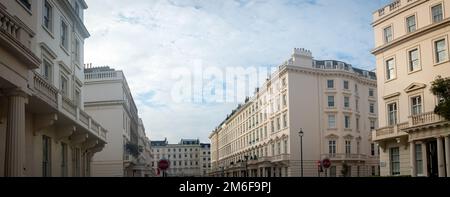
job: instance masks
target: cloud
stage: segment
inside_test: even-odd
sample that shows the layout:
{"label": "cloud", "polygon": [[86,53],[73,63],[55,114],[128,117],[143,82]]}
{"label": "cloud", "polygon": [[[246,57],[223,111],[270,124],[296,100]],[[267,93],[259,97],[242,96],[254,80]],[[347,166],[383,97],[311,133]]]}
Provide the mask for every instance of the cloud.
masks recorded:
{"label": "cloud", "polygon": [[[335,59],[342,60],[361,68],[374,69],[374,59],[369,51],[373,48],[373,35],[370,24],[372,12],[390,0],[383,0],[268,0],[156,0],[152,1],[144,0],[123,1],[119,0],[87,0],[89,7],[85,15],[85,22],[91,34],[85,45],[85,61],[94,65],[108,65],[124,71],[148,133],[152,139],[162,139],[166,137],[172,142],[178,142],[180,138],[199,138],[203,141],[208,141],[208,135],[238,103],[176,103],[170,94],[175,81],[171,73],[177,68],[186,68],[191,71],[199,61],[205,67],[216,67],[223,70],[228,67],[273,66],[281,64],[289,57],[294,47],[309,48],[317,59]],[[193,75],[194,78],[201,75]]]}

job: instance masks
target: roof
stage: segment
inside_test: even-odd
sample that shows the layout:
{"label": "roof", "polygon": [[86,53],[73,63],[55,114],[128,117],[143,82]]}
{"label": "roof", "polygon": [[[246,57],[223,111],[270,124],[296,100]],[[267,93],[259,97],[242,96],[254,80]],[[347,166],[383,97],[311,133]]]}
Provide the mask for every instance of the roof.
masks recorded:
{"label": "roof", "polygon": [[200,144],[200,143],[199,139],[181,139],[180,143],[178,144],[185,145],[191,145]]}

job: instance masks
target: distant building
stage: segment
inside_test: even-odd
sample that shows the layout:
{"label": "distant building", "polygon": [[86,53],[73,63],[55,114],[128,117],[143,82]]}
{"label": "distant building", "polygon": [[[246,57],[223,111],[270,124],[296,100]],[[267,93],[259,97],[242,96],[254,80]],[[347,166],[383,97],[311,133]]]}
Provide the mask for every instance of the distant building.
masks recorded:
{"label": "distant building", "polygon": [[84,106],[88,114],[94,117],[109,130],[108,137],[108,143],[103,150],[94,157],[92,163],[92,168],[93,176],[125,176],[129,177],[144,176],[152,176],[152,169],[150,165],[150,149],[143,124],[137,113],[138,112],[123,72],[107,67],[94,67],[87,65],[84,71],[85,77],[85,89],[86,93],[84,97],[85,102]]}
{"label": "distant building", "polygon": [[450,177],[450,131],[449,122],[434,113],[434,109],[441,99],[431,93],[430,86],[437,76],[450,77],[449,39],[450,35],[450,0],[396,0],[373,13],[373,28],[375,35],[375,47],[372,52],[376,57],[378,81],[378,108],[380,116],[379,124],[380,128],[373,132],[373,139],[381,148],[380,160],[382,176],[413,176]]}
{"label": "distant building", "polygon": [[[314,60],[311,52],[304,49],[294,49],[291,58],[279,67],[256,91],[255,95],[247,99],[244,104],[240,105],[210,134],[212,158],[212,176],[241,177],[245,176],[260,177],[290,177],[301,176],[301,150],[303,154],[303,175],[308,177],[317,176],[372,176],[378,174],[378,154],[377,147],[371,143],[371,133],[377,122],[376,75],[372,72],[356,68],[351,65],[341,61],[329,60]],[[319,174],[317,162],[328,157],[331,161],[331,168]],[[304,132],[302,149],[299,134],[301,128]]]}
{"label": "distant building", "polygon": [[[157,166],[159,160],[166,159],[170,161],[170,167],[167,171],[167,176],[186,177],[192,177],[207,176],[209,172],[211,166],[210,161],[210,144],[202,143],[198,140],[190,139],[183,139],[177,144],[169,144],[167,140],[157,141],[151,141],[151,147],[152,155],[154,159],[152,165],[155,172],[158,172]],[[161,176],[162,172],[158,175]]]}

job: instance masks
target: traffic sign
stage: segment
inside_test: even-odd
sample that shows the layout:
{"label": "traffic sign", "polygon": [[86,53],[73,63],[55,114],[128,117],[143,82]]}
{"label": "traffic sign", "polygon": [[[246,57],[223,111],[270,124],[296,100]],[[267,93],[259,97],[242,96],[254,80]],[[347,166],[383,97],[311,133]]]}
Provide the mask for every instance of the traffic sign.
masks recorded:
{"label": "traffic sign", "polygon": [[164,170],[168,169],[170,165],[169,161],[165,159],[161,159],[158,163],[158,167],[159,169]]}

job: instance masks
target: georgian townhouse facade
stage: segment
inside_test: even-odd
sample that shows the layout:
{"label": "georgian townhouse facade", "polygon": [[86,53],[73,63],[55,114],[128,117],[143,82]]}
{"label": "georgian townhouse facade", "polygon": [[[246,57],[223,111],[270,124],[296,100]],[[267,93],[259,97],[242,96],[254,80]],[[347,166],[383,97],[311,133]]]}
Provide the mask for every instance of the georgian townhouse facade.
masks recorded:
{"label": "georgian townhouse facade", "polygon": [[380,158],[381,176],[450,176],[450,142],[449,138],[450,132],[449,122],[433,112],[440,99],[433,95],[430,90],[431,82],[435,80],[437,76],[450,77],[449,47],[450,25],[450,2],[446,0],[396,0],[373,13],[373,27],[375,35],[375,47],[372,52],[376,57],[378,84],[378,108],[380,116],[378,129],[374,132],[372,138],[381,148]]}
{"label": "georgian townhouse facade", "polygon": [[202,143],[198,140],[190,139],[181,139],[180,143],[174,144],[170,144],[167,139],[159,141],[151,141],[152,152],[153,160],[152,166],[157,174],[157,176],[163,176],[163,172],[160,170],[158,175],[158,162],[163,159],[169,160],[170,166],[166,171],[167,176],[172,177],[202,177],[209,176],[211,165],[211,161],[210,144]]}
{"label": "georgian townhouse facade", "polygon": [[83,22],[83,11],[88,8],[84,0],[63,0],[59,1],[49,0],[17,0],[17,1],[0,1],[0,132],[0,176],[18,177],[23,176],[91,176],[90,162],[95,153],[101,150],[106,143],[106,130],[84,111],[82,96],[84,94],[83,87],[83,50],[84,40],[90,36]]}
{"label": "georgian townhouse facade", "polygon": [[138,115],[138,111],[123,71],[113,69],[109,67],[94,67],[90,64],[86,66],[84,73],[85,75],[85,89],[86,93],[84,97],[86,111],[95,118],[110,131],[108,137],[108,143],[102,151],[95,155],[92,162],[93,176],[120,177],[151,176],[152,169],[150,165],[149,152],[150,148],[147,143],[143,141],[146,138],[144,125]]}
{"label": "georgian townhouse facade", "polygon": [[[294,49],[292,57],[278,68],[266,81],[262,86],[256,89],[255,95],[247,99],[244,104],[239,105],[210,135],[212,164],[211,175],[216,176],[238,177],[242,176],[263,177],[290,177],[301,176],[301,167],[303,163],[303,176],[370,176],[378,174],[378,149],[371,141],[371,133],[378,121],[376,106],[376,78],[375,73],[356,68],[344,62],[332,60],[314,60],[310,51],[303,49]],[[330,158],[332,166],[320,173],[317,162],[325,158]],[[304,133],[301,147],[299,133],[302,129]],[[300,158],[303,151],[303,162]]]}

